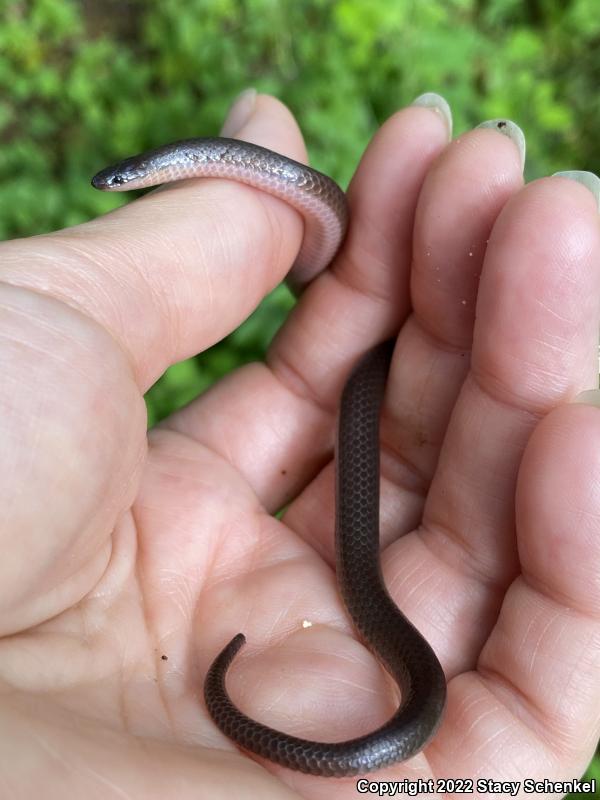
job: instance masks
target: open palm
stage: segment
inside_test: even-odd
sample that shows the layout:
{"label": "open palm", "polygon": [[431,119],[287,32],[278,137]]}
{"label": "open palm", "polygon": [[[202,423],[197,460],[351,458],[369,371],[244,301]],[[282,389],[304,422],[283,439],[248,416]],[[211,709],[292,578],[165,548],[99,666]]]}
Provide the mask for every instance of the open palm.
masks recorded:
{"label": "open palm", "polygon": [[[398,701],[372,655],[357,641],[337,594],[333,565],[333,444],[337,403],[342,384],[357,356],[379,340],[398,334],[382,422],[382,564],[390,594],[436,649],[448,677],[448,706],[438,735],[421,756],[372,776],[382,780],[435,777],[568,779],[580,775],[592,754],[600,729],[600,413],[590,405],[569,403],[579,391],[597,386],[596,344],[600,301],[600,238],[595,201],[587,188],[563,178],[544,179],[523,188],[519,154],[511,140],[492,130],[475,130],[447,146],[443,119],[427,108],[409,107],[388,120],[368,148],[350,188],[351,229],[337,263],[310,286],[270,349],[267,362],[241,368],[146,436],[143,394],[168,365],[212,345],[240,323],[289,268],[302,237],[302,221],[287,205],[251,188],[219,180],[190,181],[158,192],[93,222],[48,236],[5,243],[0,248],[0,334],[3,352],[0,604],[0,776],[6,796],[56,798],[355,797],[356,778],[335,780],[302,775],[247,757],[217,730],[205,711],[201,685],[211,659],[236,632],[245,632],[248,643],[232,667],[228,682],[233,698],[250,716],[287,732],[324,741],[350,738],[376,728],[391,714]],[[304,153],[300,133],[280,103],[261,95],[238,136],[301,159]],[[282,520],[272,516],[289,503]]]}

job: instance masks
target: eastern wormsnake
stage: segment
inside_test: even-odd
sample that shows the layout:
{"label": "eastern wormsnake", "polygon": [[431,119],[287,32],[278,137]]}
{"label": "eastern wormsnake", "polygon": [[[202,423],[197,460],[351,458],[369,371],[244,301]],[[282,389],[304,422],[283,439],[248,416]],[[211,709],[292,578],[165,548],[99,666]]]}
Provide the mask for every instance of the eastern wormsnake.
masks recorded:
{"label": "eastern wormsnake", "polygon": [[[227,670],[246,638],[239,632],[218,655],[208,670],[204,687],[206,706],[216,725],[242,748],[292,769],[323,776],[346,776],[364,773],[410,758],[424,747],[438,727],[445,706],[446,686],[443,670],[432,648],[393,603],[384,585],[379,562],[379,416],[394,343],[385,342],[368,351],[353,370],[343,390],[339,415],[336,454],[336,566],[339,588],[349,614],[363,640],[393,676],[401,692],[401,705],[389,721],[373,732],[344,742],[322,743],[285,734],[246,717],[230,700],[225,684]],[[227,138],[198,138],[176,142],[125,160],[101,171],[91,180],[94,187],[108,191],[138,189],[188,178],[219,177],[249,184],[286,201],[304,216],[305,230],[302,246],[288,279],[297,292],[330,264],[345,234],[348,216],[345,194],[333,180],[310,167],[253,144]]]}

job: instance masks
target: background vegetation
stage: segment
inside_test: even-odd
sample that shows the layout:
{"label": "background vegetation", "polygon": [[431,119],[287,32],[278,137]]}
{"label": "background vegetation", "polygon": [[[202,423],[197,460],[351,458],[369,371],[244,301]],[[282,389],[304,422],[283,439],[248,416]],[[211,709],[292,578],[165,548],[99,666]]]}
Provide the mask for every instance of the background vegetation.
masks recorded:
{"label": "background vegetation", "polygon": [[[345,184],[370,136],[388,115],[423,91],[438,91],[451,102],[457,134],[490,117],[509,116],[525,130],[528,148],[527,178],[534,178],[560,169],[583,168],[600,173],[600,103],[596,94],[600,81],[600,12],[596,0],[0,0],[0,237],[24,236],[78,223],[128,200],[124,196],[104,195],[89,188],[89,177],[105,163],[173,139],[217,132],[231,100],[248,85],[278,95],[294,110],[303,128],[313,164]],[[234,366],[259,357],[294,301],[282,286],[266,299],[247,323],[209,351],[171,368],[147,394],[150,424],[187,401]],[[600,780],[600,762],[597,758],[590,772]]]}

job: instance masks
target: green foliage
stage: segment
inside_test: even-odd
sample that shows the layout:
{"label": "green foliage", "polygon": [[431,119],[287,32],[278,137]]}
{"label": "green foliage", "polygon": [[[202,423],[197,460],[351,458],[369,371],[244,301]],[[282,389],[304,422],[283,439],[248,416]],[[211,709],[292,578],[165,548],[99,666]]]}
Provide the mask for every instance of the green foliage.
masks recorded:
{"label": "green foliage", "polygon": [[[437,90],[446,96],[453,108],[456,132],[468,128],[485,118],[509,115],[525,129],[528,146],[528,174],[530,178],[564,168],[586,168],[599,172],[600,103],[593,101],[600,74],[600,21],[596,0],[428,0],[419,3],[382,0],[137,0],[83,4],[69,0],[1,0],[0,47],[0,237],[27,235],[76,224],[128,200],[92,191],[88,178],[104,163],[172,139],[217,132],[233,96],[249,85],[277,94],[293,109],[302,125],[315,165],[346,184],[370,136],[388,115],[422,91]],[[251,345],[240,355],[233,337],[201,360],[203,380],[192,380],[189,392],[182,392],[180,371],[168,374],[147,396],[152,420],[174,409],[167,396],[178,402],[223,372],[223,365],[262,356],[274,325],[254,325]],[[269,297],[259,315],[281,323],[290,304]]]}
{"label": "green foliage", "polygon": [[[585,168],[600,173],[600,104],[595,97],[600,80],[600,19],[597,0],[223,0],[108,0],[84,3],[73,0],[0,0],[0,237],[24,236],[82,222],[128,199],[94,192],[88,185],[91,174],[115,159],[173,139],[217,132],[232,98],[248,85],[280,96],[298,116],[315,165],[345,184],[371,135],[388,115],[423,91],[438,91],[451,102],[457,133],[491,117],[508,116],[520,124],[528,139],[528,179],[565,168]],[[238,364],[260,357],[293,303],[286,289],[274,291],[244,326],[202,356],[171,368],[147,394],[151,423],[170,413]]]}

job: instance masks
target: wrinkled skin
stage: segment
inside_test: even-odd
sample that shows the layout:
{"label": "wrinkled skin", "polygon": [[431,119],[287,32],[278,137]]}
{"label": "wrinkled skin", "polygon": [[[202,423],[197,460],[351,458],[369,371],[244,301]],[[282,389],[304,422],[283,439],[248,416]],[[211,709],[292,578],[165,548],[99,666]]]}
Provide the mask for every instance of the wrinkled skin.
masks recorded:
{"label": "wrinkled skin", "polygon": [[[597,386],[600,234],[592,193],[572,180],[546,177],[523,188],[518,153],[511,140],[492,130],[473,130],[447,146],[443,119],[430,109],[410,107],[392,117],[370,143],[350,187],[351,230],[336,263],[311,286],[269,350],[267,363],[244,366],[146,436],[143,393],[170,364],[210,346],[237,326],[289,269],[302,237],[302,222],[295,212],[270,196],[227,181],[192,181],[160,191],[91,223],[54,234],[1,244],[0,328],[2,425],[0,608],[0,793],[14,799],[53,798],[355,797],[355,779],[333,780],[297,774],[249,758],[222,736],[205,713],[202,680],[213,656],[239,630],[249,639],[228,677],[232,696],[253,717],[295,734],[334,741],[371,730],[390,714],[396,702],[376,661],[356,639],[340,603],[333,574],[333,437],[339,389],[359,352],[399,330],[382,425],[382,564],[390,592],[435,648],[447,672],[449,698],[443,725],[431,745],[415,759],[372,776],[380,780],[437,776],[571,778],[582,773],[595,748],[600,719],[600,410],[572,401],[579,391]],[[252,115],[236,135],[302,160],[306,155],[290,112],[274,99],[259,95]],[[282,521],[271,515],[289,502]]]}

